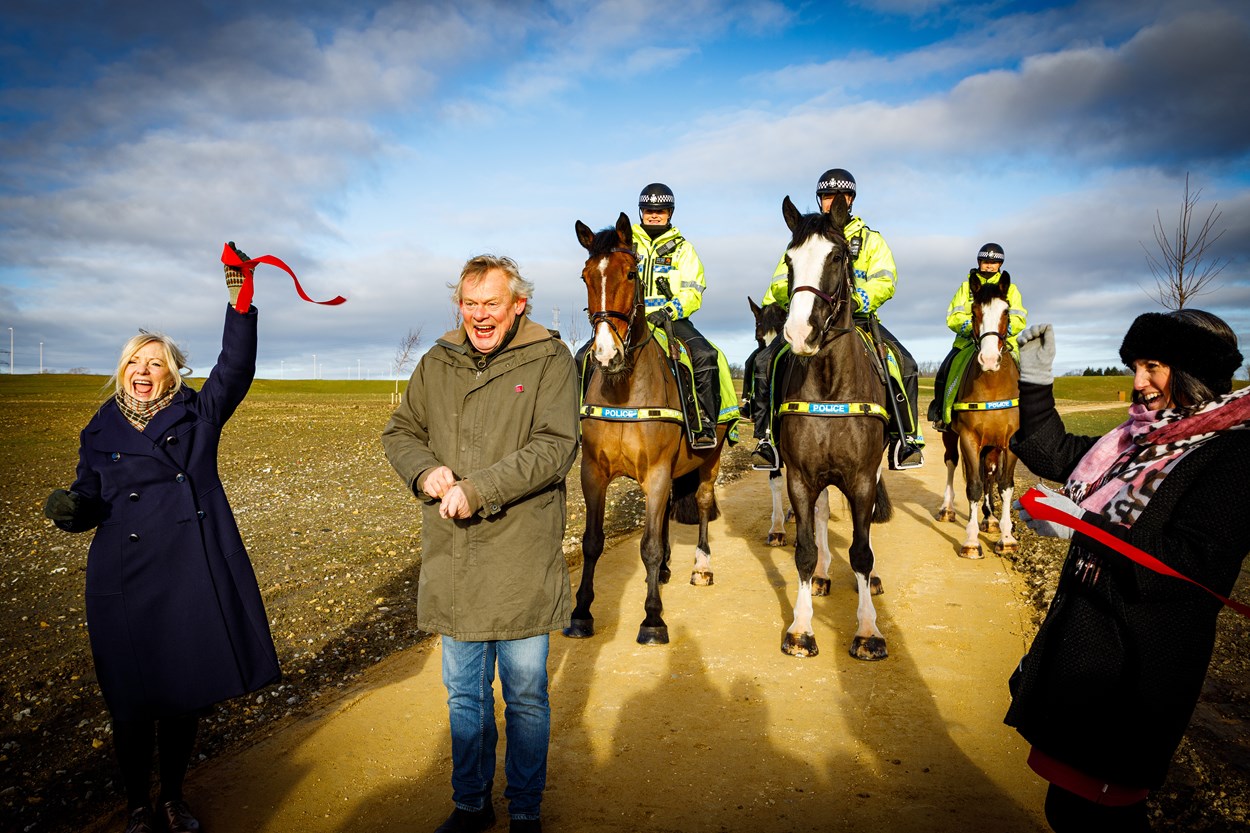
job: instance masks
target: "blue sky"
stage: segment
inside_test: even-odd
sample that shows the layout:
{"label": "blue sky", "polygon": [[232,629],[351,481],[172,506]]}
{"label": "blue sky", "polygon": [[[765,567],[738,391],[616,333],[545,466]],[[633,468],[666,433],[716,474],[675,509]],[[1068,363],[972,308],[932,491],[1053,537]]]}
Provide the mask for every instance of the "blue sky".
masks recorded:
{"label": "blue sky", "polygon": [[693,322],[739,363],[753,347],[747,295],[760,299],[788,237],[779,207],[784,196],[813,211],[816,178],[829,167],[847,167],[860,183],[855,211],[886,237],[900,269],[897,294],[882,310],[883,320],[921,362],[940,360],[950,345],[945,309],[983,242],[1000,242],[1033,321],[1056,325],[1059,369],[1116,365],[1119,341],[1135,314],[1160,308],[1146,255],[1157,223],[1174,232],[1187,176],[1200,198],[1195,226],[1214,208],[1223,234],[1206,256],[1228,264],[1196,306],[1218,312],[1250,343],[1250,5],[1240,2],[957,3],[926,0],[863,2],[372,2],[176,3],[8,0],[0,26],[0,337],[12,326],[16,372],[45,368],[111,370],[121,344],[140,327],[168,331],[188,349],[198,375],[215,359],[224,304],[219,257],[223,241],[288,261],[313,297],[349,296],[343,307],[317,307],[298,301],[285,274],[261,266],[255,303],[261,311],[261,376],[310,377],[315,353],[321,377],[392,378],[397,343],[413,328],[427,345],[454,322],[447,286],[467,258],[482,251],[511,255],[536,284],[535,319],[587,337],[575,220],[599,229],[635,212],[639,189],[660,180],[677,193],[675,222],[703,257],[709,290]]}

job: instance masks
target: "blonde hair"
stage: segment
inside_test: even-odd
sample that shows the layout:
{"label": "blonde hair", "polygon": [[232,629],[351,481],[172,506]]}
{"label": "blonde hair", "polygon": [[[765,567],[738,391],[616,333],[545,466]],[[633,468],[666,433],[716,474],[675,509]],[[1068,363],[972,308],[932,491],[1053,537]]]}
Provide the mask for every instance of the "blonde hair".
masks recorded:
{"label": "blonde hair", "polygon": [[[138,334],[129,339],[122,348],[115,372],[109,381],[112,385],[114,394],[122,392],[124,384],[124,372],[130,360],[146,345],[152,343],[159,344],[167,367],[170,369],[173,381],[172,390],[176,391],[181,388],[184,376],[192,374],[192,370],[187,364],[187,357],[170,337],[162,333],[145,331],[141,329]],[[106,382],[106,389],[110,386]]]}
{"label": "blonde hair", "polygon": [[[521,299],[532,299],[535,285],[521,276],[517,263],[509,257],[483,254],[472,258],[465,263],[457,283],[448,285],[452,290],[452,300],[457,304],[461,303],[464,285],[468,282],[477,282],[482,280],[487,273],[493,269],[499,269],[507,275],[509,291],[513,301]],[[522,314],[528,314],[530,305],[528,303]]]}

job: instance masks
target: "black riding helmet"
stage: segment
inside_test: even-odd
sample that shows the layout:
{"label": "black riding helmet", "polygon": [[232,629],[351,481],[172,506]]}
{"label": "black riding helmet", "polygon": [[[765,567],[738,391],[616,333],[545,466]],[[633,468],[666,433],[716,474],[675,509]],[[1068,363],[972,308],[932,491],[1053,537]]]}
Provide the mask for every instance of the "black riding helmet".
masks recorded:
{"label": "black riding helmet", "polygon": [[1004,249],[997,243],[990,242],[983,245],[977,255],[977,261],[981,262],[985,261],[1001,263],[1005,261],[1005,256]]}
{"label": "black riding helmet", "polygon": [[850,194],[853,200],[856,194],[856,180],[849,171],[839,168],[829,170],[822,174],[818,182],[816,192],[818,198],[834,194]]}

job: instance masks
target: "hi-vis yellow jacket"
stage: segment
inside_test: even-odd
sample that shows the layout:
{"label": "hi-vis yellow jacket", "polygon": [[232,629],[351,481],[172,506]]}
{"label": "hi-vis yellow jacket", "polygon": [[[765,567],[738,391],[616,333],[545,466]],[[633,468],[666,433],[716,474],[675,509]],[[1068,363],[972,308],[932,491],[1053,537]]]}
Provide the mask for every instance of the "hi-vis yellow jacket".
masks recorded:
{"label": "hi-vis yellow jacket", "polygon": [[[703,265],[692,244],[684,238],[676,227],[672,227],[653,241],[640,224],[632,224],[634,248],[639,258],[639,275],[643,283],[647,314],[666,306],[674,319],[687,318],[700,308],[706,287]],[[666,280],[673,298],[666,298],[660,284]]]}
{"label": "hi-vis yellow jacket", "polygon": [[[961,349],[974,343],[971,337],[972,327],[972,301],[968,280],[964,280],[960,284],[948,307],[947,325],[956,335],[951,349]],[[1023,306],[1021,294],[1013,280],[1008,287],[1008,337],[1009,347],[1013,352],[1017,352],[1016,336],[1027,326],[1027,311]],[[984,283],[993,284],[999,281],[1002,272],[980,277]],[[977,271],[974,269],[969,271],[969,277]]]}
{"label": "hi-vis yellow jacket", "polygon": [[[896,265],[891,251],[880,233],[867,227],[861,218],[853,216],[844,229],[844,235],[853,248],[858,237],[858,252],[853,264],[854,278],[854,293],[857,303],[856,314],[867,316],[875,311],[894,295],[897,281]],[[774,273],[772,282],[762,301],[763,307],[775,302],[789,307],[788,271],[784,253]]]}

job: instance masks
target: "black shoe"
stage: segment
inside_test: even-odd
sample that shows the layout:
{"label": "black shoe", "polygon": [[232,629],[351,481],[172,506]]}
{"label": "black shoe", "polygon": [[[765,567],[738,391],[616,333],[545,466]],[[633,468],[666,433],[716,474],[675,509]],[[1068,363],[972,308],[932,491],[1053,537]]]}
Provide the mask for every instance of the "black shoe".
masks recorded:
{"label": "black shoe", "polygon": [[900,470],[917,468],[923,465],[923,447],[908,439],[893,439],[890,443],[888,456],[889,470]]}
{"label": "black shoe", "polygon": [[511,818],[509,829],[510,833],[542,833],[542,827],[540,819],[527,819]]}
{"label": "black shoe", "polygon": [[491,804],[487,803],[480,811],[469,811],[456,807],[448,818],[436,829],[434,833],[478,833],[494,826],[496,821],[495,812]]}
{"label": "black shoe", "polygon": [[753,463],[752,468],[756,470],[776,471],[780,469],[780,464],[776,450],[767,439],[763,439],[759,443],[753,453]]}
{"label": "black shoe", "polygon": [[154,815],[150,807],[140,807],[130,811],[125,832],[126,833],[156,833],[156,829]]}
{"label": "black shoe", "polygon": [[694,436],[691,442],[692,449],[697,450],[705,450],[714,449],[718,442],[715,430],[708,432],[703,432]]}
{"label": "black shoe", "polygon": [[161,806],[166,819],[169,833],[198,833],[201,829],[199,821],[194,817],[185,801],[181,799],[165,801]]}

